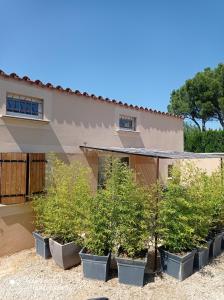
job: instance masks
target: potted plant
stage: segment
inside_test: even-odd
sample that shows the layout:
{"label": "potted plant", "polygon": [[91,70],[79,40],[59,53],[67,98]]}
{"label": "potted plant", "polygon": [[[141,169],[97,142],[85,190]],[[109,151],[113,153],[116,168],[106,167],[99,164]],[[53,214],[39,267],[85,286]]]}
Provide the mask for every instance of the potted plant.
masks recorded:
{"label": "potted plant", "polygon": [[133,171],[124,163],[123,163],[118,159],[112,159],[111,166],[109,174],[107,174],[106,193],[112,204],[111,207],[111,222],[113,226],[112,242],[111,245],[117,261],[119,282],[127,284],[142,286],[144,282],[144,274],[147,261],[147,248],[148,236],[147,217],[146,194],[143,188],[140,188],[135,181]]}
{"label": "potted plant", "polygon": [[112,225],[111,203],[106,191],[107,190],[99,190],[89,203],[91,208],[91,212],[89,214],[89,226],[85,238],[85,247],[79,252],[82,262],[84,277],[98,280],[107,281],[109,274],[109,269],[111,257],[112,239],[113,228]]}
{"label": "potted plant", "polygon": [[45,235],[44,218],[45,198],[43,194],[33,198],[32,205],[34,210],[35,216],[35,225],[36,229],[33,233],[34,239],[35,239],[35,243],[36,253],[46,259],[50,258],[51,256],[49,245],[49,237]]}
{"label": "potted plant", "polygon": [[79,164],[75,163],[71,163],[68,165],[54,158],[49,172],[47,193],[45,199],[44,219],[45,227],[45,231],[51,238],[49,239],[50,251],[55,262],[65,270],[81,263],[80,262],[79,252],[83,244],[83,233],[85,232],[86,222],[86,204],[89,201],[91,192],[90,190],[88,178],[88,170]]}
{"label": "potted plant", "polygon": [[159,234],[163,245],[159,248],[162,266],[164,272],[182,281],[193,273],[194,260],[197,249],[201,249],[201,245],[205,239],[208,233],[208,228],[207,223],[209,220],[209,215],[205,201],[200,201],[201,197],[200,193],[203,189],[199,187],[202,177],[202,173],[191,165],[188,165],[181,168],[179,167],[174,168],[172,178],[168,183],[167,190],[164,194],[163,200],[160,203],[159,217],[160,223]]}
{"label": "potted plant", "polygon": [[125,179],[123,183],[123,195],[119,199],[119,203],[117,216],[116,237],[116,244],[118,247],[116,259],[118,267],[118,277],[120,283],[139,286],[143,286],[144,280],[145,269],[148,259],[148,243],[149,235],[147,226],[145,198],[144,195],[144,190],[137,187],[132,178],[133,177],[128,174],[122,178]]}
{"label": "potted plant", "polygon": [[194,268],[197,270],[199,270],[208,264],[209,260],[209,256],[212,243],[212,240],[207,240],[209,241],[205,241],[202,246],[197,248],[197,251],[194,260]]}
{"label": "potted plant", "polygon": [[219,255],[221,253],[222,249],[223,234],[224,220],[224,193],[223,176],[222,172],[218,171],[216,171],[211,175],[207,184],[206,187],[209,194],[210,201],[209,202],[212,214],[212,220],[210,228],[209,236],[212,240],[212,242],[210,250],[210,255],[211,257],[215,257]]}

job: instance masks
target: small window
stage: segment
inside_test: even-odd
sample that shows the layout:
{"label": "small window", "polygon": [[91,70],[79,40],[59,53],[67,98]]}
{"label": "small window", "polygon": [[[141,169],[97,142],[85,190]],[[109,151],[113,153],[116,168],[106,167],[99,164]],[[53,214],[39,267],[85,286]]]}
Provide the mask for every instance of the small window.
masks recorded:
{"label": "small window", "polygon": [[172,178],[173,166],[174,165],[170,164],[168,166],[168,178]]}
{"label": "small window", "polygon": [[136,131],[136,119],[137,118],[123,115],[121,115],[119,119],[119,125],[120,129],[129,130]]}
{"label": "small window", "polygon": [[21,96],[15,95],[7,95],[7,99],[6,110],[8,115],[22,116],[31,117],[29,118],[43,119],[43,101],[38,99]]}
{"label": "small window", "polygon": [[[110,159],[106,156],[100,156],[98,160],[98,188],[105,188],[106,179],[106,164],[111,162],[107,159]],[[119,158],[122,163],[127,165],[128,167],[129,165],[129,157],[121,157]]]}
{"label": "small window", "polygon": [[98,188],[103,188],[105,187],[106,177],[106,157],[100,156],[98,160]]}

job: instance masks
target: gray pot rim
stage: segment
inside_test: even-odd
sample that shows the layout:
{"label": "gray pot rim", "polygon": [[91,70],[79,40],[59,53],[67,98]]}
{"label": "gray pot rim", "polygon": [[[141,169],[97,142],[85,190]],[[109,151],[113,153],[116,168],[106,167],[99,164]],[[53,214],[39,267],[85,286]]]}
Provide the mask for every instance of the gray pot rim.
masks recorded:
{"label": "gray pot rim", "polygon": [[33,230],[32,234],[34,238],[40,239],[44,241],[48,241],[49,239],[49,237],[42,235],[40,232],[34,231]]}
{"label": "gray pot rim", "polygon": [[162,246],[158,248],[160,252],[162,252],[166,254],[171,259],[175,261],[178,261],[183,263],[196,254],[197,250],[198,249],[192,249],[192,251],[187,253],[186,254],[181,256],[173,253],[166,250],[164,250],[163,246]]}
{"label": "gray pot rim", "polygon": [[58,245],[62,247],[68,245],[73,244],[77,245],[76,244],[74,241],[63,244],[60,243],[52,238],[49,238],[49,242],[52,241]]}
{"label": "gray pot rim", "polygon": [[[147,256],[141,259],[133,259],[129,258],[115,257],[118,264],[122,265],[137,266],[142,267],[140,266],[145,267],[147,263]],[[148,256],[148,253],[147,254]]]}
{"label": "gray pot rim", "polygon": [[216,234],[213,239],[214,241],[216,238],[220,238],[224,236],[224,232],[223,232]]}
{"label": "gray pot rim", "polygon": [[202,245],[200,245],[202,246],[197,248],[197,252],[201,252],[206,250],[210,250],[209,249],[213,241],[212,239],[207,241]]}
{"label": "gray pot rim", "polygon": [[108,255],[100,256],[99,255],[86,253],[87,249],[86,247],[83,247],[79,253],[79,254],[83,260],[83,258],[86,260],[96,261],[103,260],[108,260],[111,256],[111,252],[108,252]]}

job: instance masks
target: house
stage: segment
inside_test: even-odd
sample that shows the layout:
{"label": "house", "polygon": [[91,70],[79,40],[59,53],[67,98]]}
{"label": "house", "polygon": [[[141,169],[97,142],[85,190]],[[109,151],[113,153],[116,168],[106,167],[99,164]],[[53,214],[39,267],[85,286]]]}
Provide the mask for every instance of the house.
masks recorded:
{"label": "house", "polygon": [[[50,83],[45,84],[38,80],[32,81],[26,75],[22,78],[13,73],[9,75],[0,70],[0,201],[0,256],[25,248],[32,247],[33,241],[31,236],[33,215],[30,203],[25,201],[30,194],[40,192],[44,189],[45,164],[47,153],[52,152],[56,153],[66,162],[77,160],[90,167],[91,172],[92,184],[95,189],[101,184],[104,160],[108,153],[118,156],[129,164],[135,171],[137,179],[142,183],[148,185],[158,179],[165,182],[169,172],[169,168],[172,159],[192,158],[183,152],[183,121],[181,117],[146,108],[131,105],[99,96],[91,95],[59,86],[54,86]],[[215,164],[216,168],[221,163],[217,155]],[[206,157],[198,155],[199,160]]]}

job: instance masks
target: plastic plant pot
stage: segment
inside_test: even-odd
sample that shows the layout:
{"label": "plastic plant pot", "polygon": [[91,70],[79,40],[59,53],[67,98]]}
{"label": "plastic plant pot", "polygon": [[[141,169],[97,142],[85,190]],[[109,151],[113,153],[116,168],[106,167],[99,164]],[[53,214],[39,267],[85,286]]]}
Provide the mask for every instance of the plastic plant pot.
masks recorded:
{"label": "plastic plant pot", "polygon": [[81,248],[81,247],[72,242],[64,244],[60,244],[60,243],[50,238],[49,241],[50,249],[52,256],[52,257],[57,265],[64,269],[68,269],[74,266],[80,265],[81,261],[79,256],[79,252]]}
{"label": "plastic plant pot", "polygon": [[209,260],[209,255],[210,249],[212,242],[212,240],[210,240],[205,243],[204,247],[198,248],[196,254],[195,253],[194,264],[194,268],[197,270],[199,270],[208,264]]}
{"label": "plastic plant pot", "polygon": [[118,268],[118,274],[119,282],[125,284],[139,286],[143,286],[144,284],[144,279],[145,269],[147,262],[147,257],[141,260],[135,259],[131,259],[116,257]]}
{"label": "plastic plant pot", "polygon": [[218,234],[214,237],[213,242],[211,247],[212,247],[211,249],[212,253],[212,257],[214,257],[214,258],[221,254],[222,249],[221,251],[221,249],[223,237],[223,233],[219,233],[221,234]]}
{"label": "plastic plant pot", "polygon": [[37,232],[33,232],[33,236],[35,240],[35,242],[36,254],[39,255],[45,259],[51,258],[51,254],[49,246],[49,238],[43,236],[39,233]]}
{"label": "plastic plant pot", "polygon": [[159,248],[160,255],[161,259],[161,263],[163,272],[181,281],[185,280],[188,277],[193,274],[193,271],[194,257],[197,250],[193,250],[185,255],[181,256],[167,251],[162,248]]}
{"label": "plastic plant pot", "polygon": [[93,279],[97,280],[106,281],[108,280],[110,263],[111,257],[111,252],[110,254],[109,252],[107,256],[100,256],[87,253],[87,248],[83,248],[80,252],[79,254],[81,258],[83,267],[83,273],[85,278]]}

